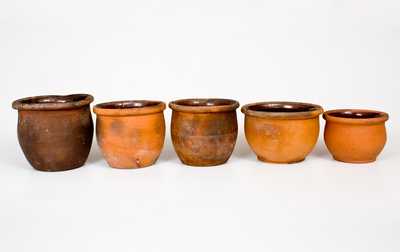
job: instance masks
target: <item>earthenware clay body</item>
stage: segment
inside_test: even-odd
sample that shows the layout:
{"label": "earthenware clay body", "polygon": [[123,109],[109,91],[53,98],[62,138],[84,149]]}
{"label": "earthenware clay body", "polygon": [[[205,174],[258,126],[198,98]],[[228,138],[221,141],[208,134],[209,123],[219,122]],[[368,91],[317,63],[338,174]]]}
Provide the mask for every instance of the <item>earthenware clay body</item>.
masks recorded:
{"label": "earthenware clay body", "polygon": [[99,104],[94,107],[94,111],[97,115],[96,125],[97,141],[106,160],[109,165],[114,168],[139,168],[149,166],[155,163],[161,152],[164,143],[165,133],[165,124],[163,112],[165,108],[165,103],[158,101],[152,101],[138,100],[136,101],[118,101]]}
{"label": "earthenware clay body", "polygon": [[282,163],[292,163],[302,161],[313,149],[317,141],[319,133],[319,116],[323,111],[321,106],[307,103],[287,102],[262,102],[244,105],[241,110],[245,115],[245,132],[246,138],[250,146],[257,156],[259,160],[267,162]]}
{"label": "earthenware clay body", "polygon": [[93,100],[92,95],[82,94],[72,94],[74,95],[60,96],[53,95],[29,97],[14,101],[12,107],[18,110],[18,137],[20,145],[28,161],[35,169],[43,171],[59,171],[68,170],[80,167],[85,163],[91,148],[93,133],[93,124],[90,109],[90,104]]}
{"label": "earthenware clay body", "polygon": [[388,119],[388,114],[383,112],[368,110],[360,110],[342,109],[340,110],[334,110],[326,111],[323,116],[326,121],[324,136],[325,142],[327,147],[334,159],[345,162],[354,163],[366,163],[375,161],[377,157],[384,147],[386,140],[386,134],[385,123]]}
{"label": "earthenware clay body", "polygon": [[219,165],[225,163],[231,155],[235,145],[238,132],[236,109],[240,106],[237,101],[226,99],[184,99],[175,101],[169,103],[170,108],[173,110],[171,124],[171,135],[173,144],[176,152],[181,161],[185,164],[193,166],[210,166]]}

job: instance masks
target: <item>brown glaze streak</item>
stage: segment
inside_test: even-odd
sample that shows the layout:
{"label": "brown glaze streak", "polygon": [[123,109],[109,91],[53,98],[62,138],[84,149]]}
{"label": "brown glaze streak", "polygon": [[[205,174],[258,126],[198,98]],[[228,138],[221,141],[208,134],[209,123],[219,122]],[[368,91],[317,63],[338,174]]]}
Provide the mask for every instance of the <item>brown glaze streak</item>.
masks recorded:
{"label": "brown glaze streak", "polygon": [[169,104],[170,108],[173,110],[171,124],[171,135],[174,147],[177,154],[181,161],[185,164],[193,166],[210,166],[219,165],[227,162],[233,151],[236,142],[238,131],[236,109],[240,105],[237,101],[226,99],[221,99],[214,98],[210,99],[186,99],[174,101]]}
{"label": "brown glaze streak", "polygon": [[19,110],[18,127],[18,137],[20,145],[28,161],[35,169],[43,171],[62,171],[77,168],[84,164],[88,156],[91,147],[93,134],[93,124],[89,105],[93,98],[91,95],[77,94],[78,95],[58,96],[41,96],[24,98],[13,102],[13,108]]}
{"label": "brown glaze streak", "polygon": [[387,113],[371,110],[338,109],[340,110],[337,110],[326,111],[323,116],[326,121],[324,135],[325,144],[332,155],[334,159],[345,162],[354,163],[366,163],[375,161],[377,157],[384,147],[386,142],[386,132],[385,123],[389,117]]}
{"label": "brown glaze streak", "polygon": [[97,141],[106,160],[109,165],[114,168],[141,168],[154,164],[160,155],[164,143],[165,133],[165,124],[163,112],[165,108],[165,103],[158,101],[135,100],[133,101],[118,101],[99,104],[94,107],[94,111],[97,115],[96,131]]}
{"label": "brown glaze streak", "polygon": [[246,138],[250,146],[257,156],[259,160],[267,162],[280,163],[293,163],[301,161],[312,151],[317,141],[319,133],[319,116],[323,111],[322,107],[318,105],[306,103],[288,102],[261,102],[244,105],[241,110],[245,115],[245,132]]}

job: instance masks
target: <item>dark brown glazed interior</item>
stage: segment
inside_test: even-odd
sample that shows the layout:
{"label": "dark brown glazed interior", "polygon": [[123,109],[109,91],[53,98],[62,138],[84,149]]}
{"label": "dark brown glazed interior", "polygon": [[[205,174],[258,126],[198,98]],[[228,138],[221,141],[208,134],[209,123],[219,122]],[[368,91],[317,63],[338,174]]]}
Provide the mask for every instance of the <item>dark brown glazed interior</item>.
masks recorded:
{"label": "dark brown glazed interior", "polygon": [[275,112],[280,113],[285,112],[283,113],[290,112],[303,112],[312,111],[317,109],[315,106],[306,104],[288,104],[272,103],[269,103],[265,104],[260,104],[252,105],[247,108],[250,110],[264,112]]}
{"label": "dark brown glazed interior", "polygon": [[237,101],[229,99],[209,98],[195,98],[191,99],[184,99],[173,101],[169,103],[169,107],[173,110],[182,112],[199,113],[206,113],[221,112],[234,111],[239,107],[239,103]]}
{"label": "dark brown glazed interior", "polygon": [[372,110],[356,109],[338,109],[336,110],[332,110],[324,112],[323,118],[327,120],[327,121],[331,121],[343,123],[358,124],[368,124],[381,123],[387,121],[389,117],[387,113],[379,111]]}
{"label": "dark brown glazed interior", "polygon": [[281,119],[301,119],[314,118],[319,116],[323,111],[322,107],[318,105],[309,103],[292,102],[282,101],[274,101],[270,102],[263,102],[248,104],[242,107],[241,111],[245,114],[251,116],[266,118]]}
{"label": "dark brown glazed interior", "polygon": [[60,103],[75,102],[83,100],[86,98],[86,95],[75,95],[61,96],[56,95],[52,96],[36,97],[25,99],[27,100],[21,100],[21,103],[25,104],[29,104],[48,103]]}
{"label": "dark brown glazed interior", "polygon": [[231,105],[235,103],[235,101],[227,99],[183,99],[185,100],[181,100],[175,101],[175,104],[183,106],[218,106]]}
{"label": "dark brown glazed interior", "polygon": [[114,101],[95,105],[93,109],[94,112],[99,115],[110,116],[123,116],[142,115],[162,112],[165,108],[165,103],[161,101],[143,100],[128,100],[124,101]]}
{"label": "dark brown glazed interior", "polygon": [[18,110],[53,110],[72,109],[77,108],[88,105],[93,101],[93,96],[86,94],[73,94],[69,95],[64,95],[66,96],[58,95],[52,95],[40,96],[28,97],[17,100],[13,102],[12,107]]}
{"label": "dark brown glazed interior", "polygon": [[138,100],[136,101],[120,101],[105,103],[100,104],[96,105],[96,107],[104,109],[122,109],[141,108],[155,106],[160,105],[161,102],[155,101],[148,101],[142,100]]}
{"label": "dark brown glazed interior", "polygon": [[333,112],[328,114],[331,116],[343,118],[364,119],[377,118],[378,118],[382,116],[382,114],[378,112],[362,111],[358,112],[352,111],[343,111],[339,112]]}

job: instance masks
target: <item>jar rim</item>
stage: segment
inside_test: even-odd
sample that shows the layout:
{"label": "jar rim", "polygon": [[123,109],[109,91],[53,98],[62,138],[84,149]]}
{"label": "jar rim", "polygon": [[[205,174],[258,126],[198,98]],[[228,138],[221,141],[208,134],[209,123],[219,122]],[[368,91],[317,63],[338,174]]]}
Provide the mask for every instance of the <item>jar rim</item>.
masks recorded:
{"label": "jar rim", "polygon": [[19,110],[66,110],[79,108],[90,104],[94,99],[92,95],[86,94],[71,94],[69,95],[47,95],[27,97],[16,100],[12,103],[12,108]]}
{"label": "jar rim", "polygon": [[252,103],[244,105],[241,109],[242,113],[246,115],[257,117],[267,118],[274,119],[305,119],[318,117],[319,115],[323,113],[323,108],[319,105],[314,104],[310,103],[299,102],[281,101],[270,101],[266,102],[260,102]]}
{"label": "jar rim", "polygon": [[205,113],[224,112],[235,111],[239,106],[239,102],[235,100],[231,99],[219,98],[190,98],[186,99],[181,99],[169,102],[169,107],[174,111],[182,112],[197,113]]}
{"label": "jar rim", "polygon": [[92,111],[98,115],[111,116],[119,116],[140,115],[149,114],[161,112],[165,109],[166,106],[164,102],[160,101],[150,100],[123,100],[119,101],[114,101],[97,104],[94,107]]}
{"label": "jar rim", "polygon": [[383,123],[389,119],[389,115],[386,113],[381,111],[366,109],[336,109],[334,110],[329,110],[324,113],[323,118],[327,121],[339,122],[343,123],[354,124],[368,124]]}

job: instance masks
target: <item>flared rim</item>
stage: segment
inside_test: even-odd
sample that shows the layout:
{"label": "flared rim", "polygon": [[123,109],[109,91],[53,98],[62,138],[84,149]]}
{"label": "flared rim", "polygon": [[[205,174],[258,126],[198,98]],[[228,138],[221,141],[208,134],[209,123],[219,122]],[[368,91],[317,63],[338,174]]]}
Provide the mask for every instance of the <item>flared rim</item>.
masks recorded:
{"label": "flared rim", "polygon": [[252,103],[244,105],[241,109],[242,113],[246,115],[265,118],[278,119],[301,119],[314,118],[318,116],[323,113],[323,108],[319,105],[308,103],[299,102],[279,101],[271,101],[267,102],[262,102]]}
{"label": "flared rim", "polygon": [[336,109],[327,111],[323,114],[323,118],[327,121],[339,122],[343,123],[354,124],[370,124],[381,123],[385,122],[389,119],[389,115],[387,113],[375,110],[363,109]]}
{"label": "flared rim", "polygon": [[69,95],[50,95],[36,96],[28,97],[16,100],[12,104],[12,108],[19,110],[63,110],[74,109],[82,107],[90,104],[94,99],[92,95],[86,94],[71,94]]}
{"label": "flared rim", "polygon": [[93,107],[93,112],[99,115],[112,116],[142,115],[155,113],[162,112],[166,107],[165,103],[161,101],[147,100],[125,100],[121,101],[115,101],[97,104]]}
{"label": "flared rim", "polygon": [[181,112],[198,113],[205,113],[222,112],[235,111],[239,106],[239,102],[235,100],[230,99],[218,98],[191,98],[189,99],[181,99],[170,102],[169,106],[172,110]]}

